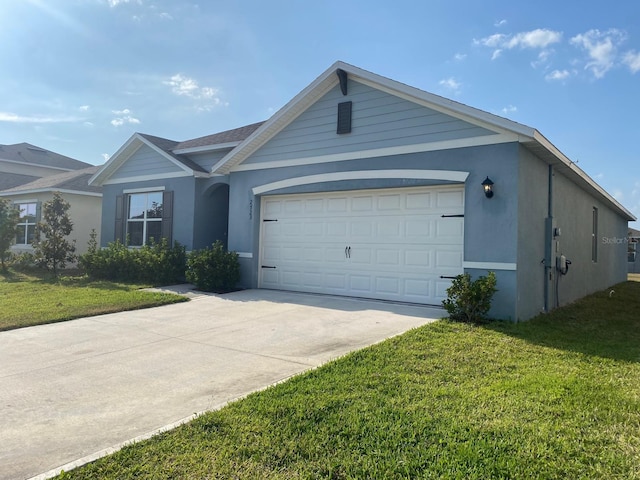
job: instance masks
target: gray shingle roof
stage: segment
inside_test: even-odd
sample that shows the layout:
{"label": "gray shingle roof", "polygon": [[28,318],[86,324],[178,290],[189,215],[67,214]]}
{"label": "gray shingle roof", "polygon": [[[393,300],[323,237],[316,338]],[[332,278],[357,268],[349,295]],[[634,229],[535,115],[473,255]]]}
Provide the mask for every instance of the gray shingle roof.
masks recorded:
{"label": "gray shingle roof", "polygon": [[59,168],[69,170],[77,170],[92,166],[87,163],[26,143],[18,143],[20,144],[4,145],[0,144],[0,159],[8,160],[33,165],[38,165]]}
{"label": "gray shingle roof", "polygon": [[92,167],[39,178],[28,183],[3,190],[2,193],[18,193],[37,190],[48,190],[52,191],[59,190],[70,190],[91,193],[101,193],[103,188],[95,186],[89,186],[88,181],[97,171],[101,167],[97,166]]}
{"label": "gray shingle roof", "polygon": [[26,175],[11,173],[0,172],[0,191],[11,188],[31,182],[39,178],[40,177],[34,176]]}
{"label": "gray shingle roof", "polygon": [[175,150],[221,144],[239,142],[243,141],[265,122],[259,122],[253,124],[197,138],[181,142],[173,149]]}
{"label": "gray shingle roof", "polygon": [[175,151],[183,149],[225,144],[230,143],[240,142],[246,138],[265,122],[259,122],[253,124],[185,141],[179,142],[164,138],[146,134],[138,133],[141,136],[162,150],[167,154],[190,169],[199,172],[207,172],[201,166],[194,162],[184,155],[172,153]]}
{"label": "gray shingle roof", "polygon": [[171,151],[178,145],[178,142],[146,134],[138,134],[143,137],[177,161],[181,163],[191,170],[199,172],[207,172],[201,166],[184,156],[175,154]]}

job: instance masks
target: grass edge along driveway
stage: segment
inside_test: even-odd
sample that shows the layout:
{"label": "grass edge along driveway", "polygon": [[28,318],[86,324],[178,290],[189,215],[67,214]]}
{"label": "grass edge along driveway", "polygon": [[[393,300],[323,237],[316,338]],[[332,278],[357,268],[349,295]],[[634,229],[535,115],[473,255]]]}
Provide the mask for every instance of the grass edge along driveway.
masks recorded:
{"label": "grass edge along driveway", "polygon": [[36,273],[29,274],[9,271],[0,273],[0,331],[68,320],[84,317],[129,310],[153,307],[188,300],[184,297],[165,293],[142,291],[147,285],[134,285],[103,281],[92,281],[85,277],[73,276],[65,276],[55,279]]}
{"label": "grass edge along driveway", "polygon": [[627,282],[597,294],[525,323],[497,322],[478,327],[441,320],[347,356],[199,418],[174,430],[126,447],[112,455],[62,475],[59,479],[208,478],[324,478],[328,479],[395,478],[525,479],[540,478],[640,479],[640,283]]}

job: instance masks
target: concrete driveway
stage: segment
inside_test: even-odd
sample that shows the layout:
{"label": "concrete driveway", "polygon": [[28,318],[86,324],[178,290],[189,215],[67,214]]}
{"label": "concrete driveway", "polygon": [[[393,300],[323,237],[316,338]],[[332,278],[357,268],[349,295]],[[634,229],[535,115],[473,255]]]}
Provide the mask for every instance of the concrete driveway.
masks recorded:
{"label": "concrete driveway", "polygon": [[191,293],[191,302],[144,310],[105,315],[0,333],[0,479],[46,478],[109,453],[132,440],[139,440],[189,420],[196,414],[218,408],[231,401],[358,349],[444,316],[440,309],[343,298],[263,290],[248,290],[221,296]]}

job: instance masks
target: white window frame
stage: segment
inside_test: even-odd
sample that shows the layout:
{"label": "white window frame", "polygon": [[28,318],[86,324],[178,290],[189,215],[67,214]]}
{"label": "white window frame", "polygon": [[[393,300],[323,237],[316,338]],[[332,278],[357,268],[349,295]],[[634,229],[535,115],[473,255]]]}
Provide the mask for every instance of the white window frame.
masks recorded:
{"label": "white window frame", "polygon": [[[21,217],[17,227],[24,229],[24,242],[18,242],[18,234],[16,234],[15,245],[18,246],[29,246],[33,244],[28,241],[29,236],[28,233],[30,225],[34,227],[34,237],[35,235],[35,228],[38,222],[37,216],[38,202],[34,200],[35,201],[27,201],[17,202],[15,205],[17,209],[21,212]],[[29,205],[33,205],[34,210],[33,214],[34,220],[33,222],[29,222],[26,215],[23,222],[22,213],[24,207],[28,207]]]}
{"label": "white window frame", "polygon": [[[152,222],[158,222],[162,225],[163,217],[154,217],[148,218],[147,213],[149,209],[149,194],[156,193],[160,195],[162,202],[164,202],[163,195],[163,189],[157,188],[155,189],[144,189],[133,191],[128,191],[125,196],[126,200],[126,234],[128,235],[129,241],[131,241],[130,230],[130,223],[142,223],[143,227],[142,238],[142,245],[128,245],[133,248],[139,248],[149,243],[148,232],[148,224]],[[131,198],[139,195],[145,195],[145,207],[143,211],[144,217],[142,218],[131,218]],[[155,241],[161,241],[161,234],[157,238],[153,237]],[[164,208],[164,203],[162,203],[163,208]],[[162,230],[162,226],[159,228]]]}

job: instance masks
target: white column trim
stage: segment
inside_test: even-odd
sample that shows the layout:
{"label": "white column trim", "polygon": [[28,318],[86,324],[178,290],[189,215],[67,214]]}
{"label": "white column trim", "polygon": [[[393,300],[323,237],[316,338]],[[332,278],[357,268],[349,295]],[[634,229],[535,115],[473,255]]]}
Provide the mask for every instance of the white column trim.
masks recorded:
{"label": "white column trim", "polygon": [[517,271],[517,263],[493,262],[479,262],[463,261],[463,268],[476,269],[496,270],[500,270]]}

